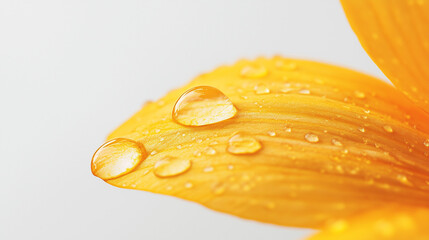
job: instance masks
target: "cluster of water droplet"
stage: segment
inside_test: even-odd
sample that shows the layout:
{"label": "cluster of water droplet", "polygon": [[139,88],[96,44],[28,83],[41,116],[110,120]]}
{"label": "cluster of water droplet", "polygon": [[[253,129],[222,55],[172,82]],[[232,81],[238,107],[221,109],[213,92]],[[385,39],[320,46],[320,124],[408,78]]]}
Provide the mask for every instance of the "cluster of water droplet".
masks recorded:
{"label": "cluster of water droplet", "polygon": [[[179,124],[189,127],[197,127],[211,125],[226,121],[235,117],[238,111],[231,100],[222,92],[218,89],[210,86],[199,86],[188,90],[178,99],[172,111],[172,120]],[[124,175],[134,170],[148,155],[142,143],[129,139],[119,138],[110,141],[101,146],[94,155],[92,162],[92,172],[97,176],[105,180],[113,179]],[[178,176],[190,170],[192,166],[192,160],[166,156],[161,158],[154,164],[153,169],[154,175],[160,178],[166,178]],[[230,137],[227,143],[226,153],[237,155],[246,155],[258,153],[262,149],[262,145],[260,141],[254,137],[241,132],[237,132]],[[247,66],[243,68],[240,74],[246,78],[263,78],[269,74],[267,68],[261,65],[255,66]],[[283,93],[288,93],[294,91],[299,94],[307,95],[311,94],[310,90],[299,85],[293,85],[286,83],[279,91]],[[315,133],[309,132],[303,135],[303,140],[311,144],[315,144],[322,140]],[[271,93],[271,89],[262,83],[258,83],[254,87],[255,94],[259,95]],[[194,156],[199,157],[203,153],[207,155],[214,155],[217,153],[215,148],[208,146],[202,151],[195,151]],[[297,69],[296,63],[285,63],[281,61],[275,64],[277,67],[288,70],[293,70]],[[343,143],[336,138],[331,138],[331,145],[338,147],[343,147]],[[365,99],[366,93],[359,91],[355,91],[354,96],[358,99]],[[393,133],[394,129],[391,126],[387,125],[382,128],[388,133]],[[208,166],[202,170],[207,173],[214,170],[212,166]],[[273,137],[277,135],[275,131],[268,131],[267,135]],[[397,179],[403,183],[407,181],[406,176],[402,176]],[[224,188],[218,187],[214,191],[219,194],[223,192]],[[193,184],[190,182],[185,182],[185,188],[192,188]],[[366,132],[365,127],[358,127],[357,130],[362,133]],[[292,128],[286,127],[284,132],[288,133],[292,132]],[[429,148],[429,139],[426,139],[423,144]],[[343,154],[349,153],[347,149],[342,149]],[[158,153],[154,150],[149,155],[154,155]],[[196,143],[201,143],[202,139],[196,139]],[[159,142],[166,140],[162,136],[159,140]],[[231,165],[227,168],[231,170],[235,167]],[[366,114],[369,114],[370,110],[364,110]],[[181,144],[176,147],[181,150]],[[159,128],[155,132],[160,132]]]}

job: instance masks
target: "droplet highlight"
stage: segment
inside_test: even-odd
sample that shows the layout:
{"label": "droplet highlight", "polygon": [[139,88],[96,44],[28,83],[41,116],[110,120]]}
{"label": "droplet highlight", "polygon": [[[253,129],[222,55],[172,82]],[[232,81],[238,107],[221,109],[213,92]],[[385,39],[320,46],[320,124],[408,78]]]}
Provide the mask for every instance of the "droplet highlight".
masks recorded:
{"label": "droplet highlight", "polygon": [[261,78],[267,75],[268,73],[268,71],[266,67],[262,66],[247,66],[242,69],[241,74],[243,77],[254,78]]}
{"label": "droplet highlight", "polygon": [[199,86],[186,91],[178,100],[173,109],[173,119],[178,123],[187,126],[201,126],[213,124],[229,119],[235,116],[237,112],[237,110],[229,98],[226,96],[219,90],[213,87],[207,86]]}
{"label": "droplet highlight", "polygon": [[153,173],[158,177],[164,178],[177,176],[182,174],[189,170],[191,168],[192,162],[188,159],[182,159],[167,157],[160,160],[155,163]]}
{"label": "droplet highlight", "polygon": [[143,145],[133,140],[124,138],[118,138],[109,141],[103,144],[94,154],[91,163],[91,169],[93,174],[101,179],[106,180],[113,179],[124,175],[130,172],[136,168],[147,156],[146,150]]}
{"label": "droplet highlight", "polygon": [[307,141],[311,143],[315,143],[319,142],[319,137],[316,135],[311,133],[307,133],[304,137],[306,141]]}
{"label": "droplet highlight", "polygon": [[383,128],[386,132],[391,133],[393,133],[393,128],[391,126],[387,125],[386,125],[384,126],[383,127]]}
{"label": "droplet highlight", "polygon": [[240,155],[243,154],[252,154],[258,152],[262,147],[261,143],[258,140],[251,136],[243,134],[244,133],[237,133],[228,140],[227,152],[234,154]]}

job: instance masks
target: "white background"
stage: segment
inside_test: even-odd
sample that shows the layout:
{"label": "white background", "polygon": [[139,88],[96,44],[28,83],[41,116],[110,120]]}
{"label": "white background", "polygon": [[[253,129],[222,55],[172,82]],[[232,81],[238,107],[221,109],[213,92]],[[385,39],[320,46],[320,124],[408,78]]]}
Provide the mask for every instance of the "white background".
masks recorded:
{"label": "white background", "polygon": [[187,82],[200,73],[209,71],[222,64],[229,64],[239,59],[278,54],[286,56],[313,59],[350,67],[381,77],[382,75],[363,50],[349,27],[340,5],[336,0],[276,1],[234,1],[230,0],[192,1],[129,0],[123,1],[102,0],[39,1],[1,0],[0,5],[0,147],[1,152],[0,197],[0,239],[258,239],[299,239],[313,232],[309,230],[282,227],[245,220],[212,211],[193,203],[169,197],[143,192],[114,188],[91,175],[90,160],[93,153],[110,132],[140,108],[145,101],[159,98],[170,90]]}

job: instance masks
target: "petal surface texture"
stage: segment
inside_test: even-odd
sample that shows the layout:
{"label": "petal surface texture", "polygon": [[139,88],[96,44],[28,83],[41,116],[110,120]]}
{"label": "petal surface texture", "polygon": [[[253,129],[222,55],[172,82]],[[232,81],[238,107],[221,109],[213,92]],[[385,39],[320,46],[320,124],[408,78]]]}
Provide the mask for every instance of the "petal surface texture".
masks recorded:
{"label": "petal surface texture", "polygon": [[378,209],[355,217],[349,220],[338,220],[333,222],[325,229],[307,240],[330,240],[334,239],[353,240],[358,240],[362,239],[371,240],[407,240],[411,239],[416,240],[424,240],[429,239],[429,209],[421,208],[416,208],[396,206],[388,207]]}
{"label": "petal surface texture", "polygon": [[[390,201],[406,205],[429,206],[429,147],[424,145],[429,136],[428,115],[389,85],[372,77],[342,68],[315,62],[274,57],[270,59],[260,58],[253,61],[242,60],[233,65],[220,67],[212,72],[201,75],[184,87],[174,90],[158,101],[146,104],[139,112],[112,133],[108,138],[126,138],[142,143],[149,154],[131,173],[106,181],[115,186],[170,195],[197,202],[212,209],[249,219],[282,225],[319,228],[329,219],[350,216],[363,210],[379,207]],[[172,118],[172,110],[179,97],[188,90],[198,86],[211,86],[225,94],[237,110],[236,116],[220,122],[204,126],[186,126],[176,123]],[[154,171],[159,165],[173,173],[171,177],[158,177]],[[219,110],[206,114],[222,114]],[[165,166],[170,162],[175,166]]]}
{"label": "petal surface texture", "polygon": [[429,112],[429,19],[429,1],[425,0],[400,0],[396,1],[388,0],[342,0],[344,10],[352,28],[358,37],[363,47],[372,59],[389,79],[405,94],[427,112]]}

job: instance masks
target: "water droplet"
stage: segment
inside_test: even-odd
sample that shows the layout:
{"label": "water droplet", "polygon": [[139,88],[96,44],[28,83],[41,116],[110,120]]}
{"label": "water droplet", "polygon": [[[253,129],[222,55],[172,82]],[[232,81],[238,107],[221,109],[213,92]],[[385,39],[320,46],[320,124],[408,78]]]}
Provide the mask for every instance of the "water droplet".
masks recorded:
{"label": "water droplet", "polygon": [[187,126],[202,126],[217,123],[234,117],[237,112],[237,110],[229,98],[216,88],[208,86],[198,86],[187,91],[179,98],[174,107],[173,112],[173,119],[180,124]]}
{"label": "water droplet", "polygon": [[224,193],[225,191],[226,190],[224,185],[220,183],[218,183],[214,186],[213,187],[213,193],[216,195],[220,195]]}
{"label": "water droplet", "polygon": [[215,149],[211,147],[208,147],[204,150],[205,154],[210,155],[215,155],[216,154],[216,150]]}
{"label": "water droplet", "polygon": [[357,129],[359,130],[359,131],[363,133],[365,132],[365,128],[361,127]]}
{"label": "water droplet", "polygon": [[155,151],[153,151],[149,154],[152,156],[157,154],[158,152],[154,150]]}
{"label": "water droplet", "polygon": [[200,157],[201,156],[201,152],[197,150],[198,151],[196,151],[192,154],[197,157]]}
{"label": "water droplet", "polygon": [[237,133],[228,140],[228,144],[227,151],[233,154],[251,154],[256,152],[260,150],[262,147],[259,141],[254,138],[250,136],[245,135],[241,133]]}
{"label": "water droplet", "polygon": [[299,94],[303,94],[307,95],[311,93],[310,90],[306,89],[302,89],[298,91]]}
{"label": "water droplet", "polygon": [[186,182],[184,186],[185,188],[189,189],[193,187],[193,184],[190,182]]}
{"label": "water droplet", "polygon": [[307,133],[305,136],[305,140],[306,140],[311,143],[315,143],[319,142],[319,137],[316,135],[311,133]]}
{"label": "water droplet", "polygon": [[247,66],[242,69],[241,74],[243,77],[254,78],[260,78],[266,76],[268,73],[268,69],[263,66]]}
{"label": "water droplet", "polygon": [[107,180],[119,177],[126,174],[130,172],[142,162],[147,156],[146,150],[143,145],[137,142],[130,139],[122,138],[118,138],[109,141],[103,144],[94,154],[91,163],[91,169],[93,174],[98,177],[104,180]]}
{"label": "water droplet", "polygon": [[334,138],[331,140],[331,143],[336,146],[339,146],[340,147],[344,145],[338,140]]}
{"label": "water droplet", "polygon": [[213,172],[214,168],[211,166],[207,166],[209,167],[205,167],[203,170],[203,172]]}
{"label": "water droplet", "polygon": [[366,96],[364,92],[359,91],[355,91],[354,93],[355,97],[363,99],[361,98],[365,98],[365,96]]}
{"label": "water droplet", "polygon": [[405,175],[399,174],[398,174],[396,178],[398,181],[405,185],[409,185],[409,186],[413,185],[408,181],[408,179]]}
{"label": "water droplet", "polygon": [[268,94],[270,93],[270,89],[264,85],[263,84],[259,84],[257,85],[256,85],[254,89],[256,94],[260,95],[264,94]]}
{"label": "water droplet", "polygon": [[425,147],[429,147],[429,138],[425,140],[424,141],[423,143]]}
{"label": "water droplet", "polygon": [[285,131],[289,133],[293,130],[290,128],[285,128]]}
{"label": "water droplet", "polygon": [[191,160],[185,159],[180,159],[168,157],[166,157],[156,162],[154,166],[154,173],[156,176],[164,178],[165,177],[171,177],[179,175],[184,173],[190,169],[192,164]]}
{"label": "water droplet", "polygon": [[389,133],[393,133],[393,128],[391,126],[387,125],[386,125],[383,127],[385,131]]}
{"label": "water droplet", "polygon": [[273,131],[268,131],[267,134],[272,137],[276,136],[276,133]]}
{"label": "water droplet", "polygon": [[163,138],[162,136],[159,140],[160,142],[161,140],[161,142],[165,140],[164,136]]}

